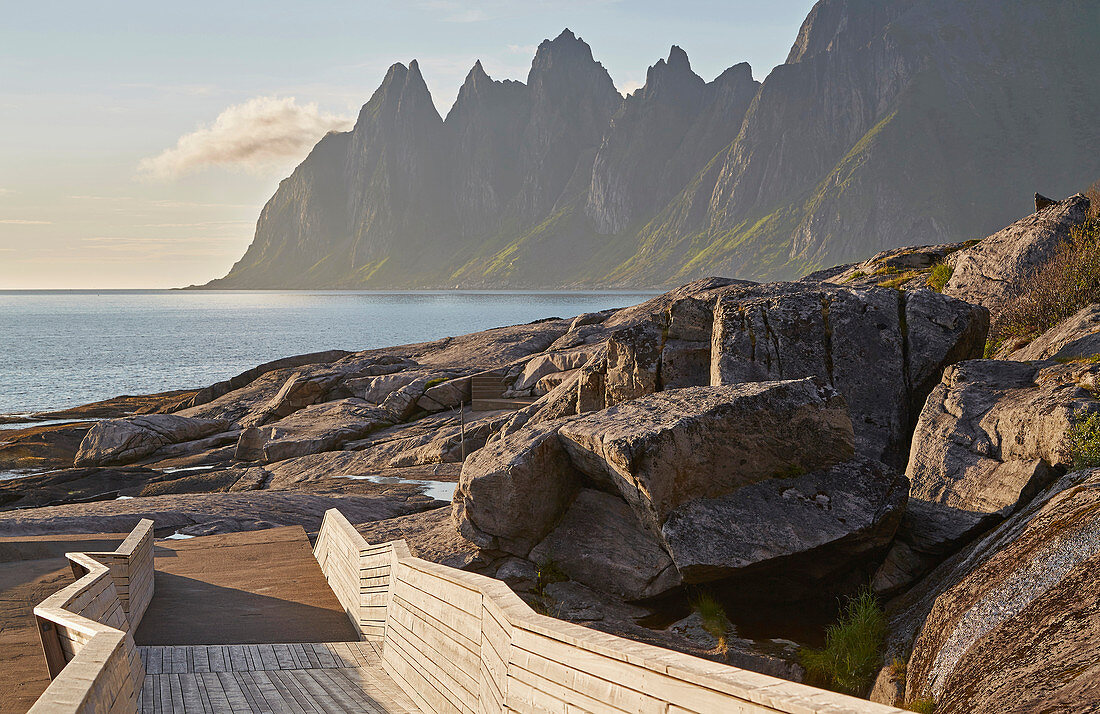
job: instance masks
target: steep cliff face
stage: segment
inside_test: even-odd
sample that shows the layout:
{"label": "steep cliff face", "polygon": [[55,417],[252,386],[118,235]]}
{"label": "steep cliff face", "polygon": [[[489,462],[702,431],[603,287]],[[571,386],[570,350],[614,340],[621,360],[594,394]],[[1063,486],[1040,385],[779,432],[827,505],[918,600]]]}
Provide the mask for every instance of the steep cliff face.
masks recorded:
{"label": "steep cliff face", "polygon": [[620,233],[633,222],[651,216],[653,206],[665,203],[722,148],[736,136],[745,112],[758,87],[747,64],[736,65],[708,84],[691,70],[687,54],[679,46],[673,46],[667,60],[660,60],[648,70],[645,86],[626,99],[622,107],[614,116],[594,163],[585,211],[601,234]]}
{"label": "steep cliff face", "polygon": [[819,0],[805,21],[785,62],[758,84],[746,63],[733,66],[708,84],[692,70],[686,54],[678,46],[649,69],[645,86],[624,100],[587,45],[568,30],[539,46],[526,82],[493,81],[479,63],[471,70],[445,123],[437,116],[417,66],[394,66],[350,133],[326,137],[265,206],[252,247],[218,287],[453,287],[663,286],[713,274],[755,279],[787,278],[903,245],[956,242],[987,234],[1027,212],[1033,190],[1056,196],[1072,194],[1100,176],[1100,121],[1100,42],[1100,4],[1084,0],[1039,4],[985,0]]}
{"label": "steep cliff face", "polygon": [[492,229],[496,225],[503,210],[514,200],[519,187],[521,174],[519,153],[523,132],[530,114],[530,93],[526,85],[517,81],[493,81],[484,70],[479,60],[470,71],[445,122],[449,140],[454,147],[452,192],[463,232],[470,234]]}

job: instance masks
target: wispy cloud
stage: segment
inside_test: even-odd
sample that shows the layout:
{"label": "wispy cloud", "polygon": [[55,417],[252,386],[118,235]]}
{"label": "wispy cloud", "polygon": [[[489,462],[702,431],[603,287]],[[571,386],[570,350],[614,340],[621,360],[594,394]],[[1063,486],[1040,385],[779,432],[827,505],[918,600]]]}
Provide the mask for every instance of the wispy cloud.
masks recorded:
{"label": "wispy cloud", "polygon": [[170,180],[214,166],[263,174],[284,169],[288,161],[300,159],[326,132],[350,128],[354,118],[321,112],[316,103],[299,105],[294,98],[258,97],[225,109],[213,123],[181,137],[175,147],[142,161],[138,169],[142,175],[159,180]]}
{"label": "wispy cloud", "polygon": [[11,225],[52,225],[53,221],[17,219],[0,219],[0,224]]}
{"label": "wispy cloud", "polygon": [[0,187],[0,197],[7,196],[15,194],[15,191],[11,189],[5,188]]}
{"label": "wispy cloud", "polygon": [[626,80],[619,89],[620,93],[626,96],[643,87],[645,83],[634,80]]}
{"label": "wispy cloud", "polygon": [[507,44],[507,51],[513,54],[518,54],[526,56],[533,56],[537,50],[537,46],[533,44],[529,45]]}

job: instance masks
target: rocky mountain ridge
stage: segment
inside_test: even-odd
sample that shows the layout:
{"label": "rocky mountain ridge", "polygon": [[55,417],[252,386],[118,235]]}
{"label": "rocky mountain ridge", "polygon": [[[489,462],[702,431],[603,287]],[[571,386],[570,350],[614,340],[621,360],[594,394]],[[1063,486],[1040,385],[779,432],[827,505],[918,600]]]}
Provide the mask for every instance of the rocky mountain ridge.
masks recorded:
{"label": "rocky mountain ridge", "polygon": [[1080,149],[1100,143],[1095,116],[1100,115],[1100,50],[1092,39],[1100,27],[1100,6],[1080,0],[1043,5],[987,0],[820,0],[805,19],[786,61],[758,83],[747,64],[736,64],[708,83],[692,71],[686,53],[677,46],[648,70],[645,86],[624,99],[588,45],[568,30],[540,44],[525,82],[493,80],[477,61],[444,120],[435,109],[417,63],[393,65],[349,132],[327,135],[270,199],[258,220],[255,241],[227,276],[209,283],[208,288],[669,287],[714,273],[752,279],[784,279],[900,246],[959,242],[980,237],[1020,216],[1028,200],[1023,185],[1065,195],[1100,174],[1100,156]]}

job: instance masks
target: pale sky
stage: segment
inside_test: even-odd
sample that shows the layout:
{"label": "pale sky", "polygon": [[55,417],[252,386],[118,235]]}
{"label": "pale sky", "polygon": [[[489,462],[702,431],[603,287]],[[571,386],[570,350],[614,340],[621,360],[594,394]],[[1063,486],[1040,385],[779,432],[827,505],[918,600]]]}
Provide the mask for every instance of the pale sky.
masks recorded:
{"label": "pale sky", "polygon": [[347,128],[392,63],[418,60],[441,115],[445,115],[469,69],[479,57],[492,78],[525,80],[536,45],[567,27],[589,43],[622,92],[632,91],[644,81],[646,69],[677,43],[687,51],[695,71],[708,81],[733,64],[747,60],[760,81],[784,59],[813,0],[479,0],[408,0],[389,2],[195,1],[176,3],[124,0],[0,0],[4,21],[0,25],[0,289],[155,288],[201,283],[224,274],[250,243],[259,211],[279,183],[329,128]]}

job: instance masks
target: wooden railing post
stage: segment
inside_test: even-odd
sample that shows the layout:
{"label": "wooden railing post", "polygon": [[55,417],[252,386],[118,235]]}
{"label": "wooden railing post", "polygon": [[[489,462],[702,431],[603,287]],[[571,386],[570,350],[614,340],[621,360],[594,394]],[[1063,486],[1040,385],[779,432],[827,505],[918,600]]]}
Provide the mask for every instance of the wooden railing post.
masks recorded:
{"label": "wooden railing post", "polygon": [[57,628],[51,621],[35,616],[40,632],[40,638],[49,674],[51,679],[55,679],[67,663],[58,638]]}

